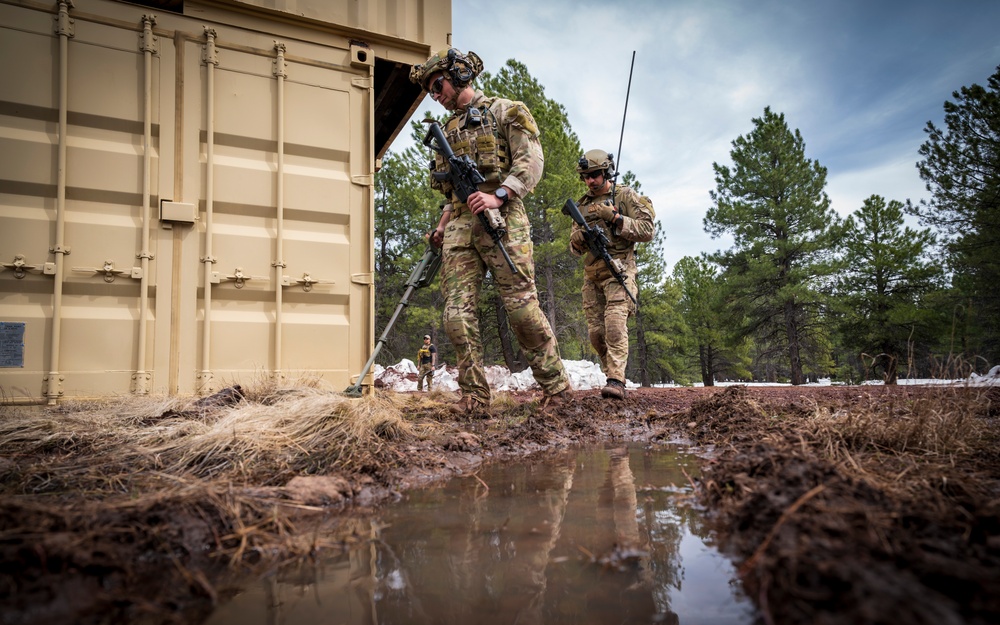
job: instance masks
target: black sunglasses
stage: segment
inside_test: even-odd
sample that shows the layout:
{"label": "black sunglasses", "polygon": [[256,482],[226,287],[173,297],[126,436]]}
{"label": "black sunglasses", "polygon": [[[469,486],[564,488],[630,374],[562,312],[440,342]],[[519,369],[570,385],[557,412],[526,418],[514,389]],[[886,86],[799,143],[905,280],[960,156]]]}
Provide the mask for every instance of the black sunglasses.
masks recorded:
{"label": "black sunglasses", "polygon": [[599,170],[592,172],[587,172],[581,173],[580,178],[581,180],[594,179],[604,175],[603,170]]}
{"label": "black sunglasses", "polygon": [[443,88],[443,83],[445,78],[444,75],[440,76],[432,82],[428,90],[431,95],[436,95],[440,94]]}

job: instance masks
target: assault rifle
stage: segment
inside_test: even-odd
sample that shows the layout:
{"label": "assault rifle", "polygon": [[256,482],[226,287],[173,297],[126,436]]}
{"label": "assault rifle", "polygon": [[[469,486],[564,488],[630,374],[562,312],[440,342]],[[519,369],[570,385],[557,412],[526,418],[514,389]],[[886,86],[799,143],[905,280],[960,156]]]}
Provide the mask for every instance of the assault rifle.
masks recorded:
{"label": "assault rifle", "polygon": [[592,255],[603,260],[616,280],[623,288],[633,303],[638,307],[638,302],[629,290],[625,282],[626,278],[624,265],[620,260],[612,257],[608,251],[609,242],[604,231],[596,226],[590,226],[582,214],[577,204],[572,200],[568,198],[561,211],[570,217],[579,225],[583,232],[585,240]]}
{"label": "assault rifle", "polygon": [[[470,195],[478,190],[478,185],[486,180],[468,155],[459,156],[455,155],[438,123],[433,120],[427,119],[423,122],[428,124],[428,131],[423,143],[443,156],[449,165],[449,172],[433,172],[433,177],[440,181],[449,180],[460,202],[466,203]],[[491,216],[487,216],[488,210],[477,213],[483,227],[498,247],[512,272],[518,272],[502,242],[502,238],[506,235],[505,224],[497,211],[493,211]]]}
{"label": "assault rifle", "polygon": [[428,243],[428,249],[413,270],[406,283],[406,289],[389,322],[379,339],[369,359],[358,377],[357,382],[344,391],[348,396],[359,397],[363,395],[361,391],[364,380],[386,340],[389,333],[403,309],[409,304],[409,298],[415,289],[427,286],[432,282],[438,271],[442,261],[441,250]]}

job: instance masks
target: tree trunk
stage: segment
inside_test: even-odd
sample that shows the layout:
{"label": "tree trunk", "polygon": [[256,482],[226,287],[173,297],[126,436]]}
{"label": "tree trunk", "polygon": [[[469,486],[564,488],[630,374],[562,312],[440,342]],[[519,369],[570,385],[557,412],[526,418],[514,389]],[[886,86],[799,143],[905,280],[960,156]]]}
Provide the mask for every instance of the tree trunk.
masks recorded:
{"label": "tree trunk", "polygon": [[793,301],[787,301],[785,304],[785,318],[786,332],[788,343],[788,351],[790,362],[790,380],[792,385],[800,385],[805,382],[803,374],[800,352],[799,336],[798,332],[799,328],[795,316],[795,306]]}
{"label": "tree trunk", "polygon": [[705,387],[709,387],[714,386],[714,376],[712,372],[711,353],[711,349],[707,346],[703,345],[699,345],[699,358],[702,382]]}
{"label": "tree trunk", "polygon": [[638,368],[640,386],[649,388],[650,384],[648,362],[648,350],[646,346],[642,317],[638,309],[635,311],[637,340],[636,347],[636,364]]}
{"label": "tree trunk", "polygon": [[[546,295],[543,301],[545,301],[545,313],[553,333],[556,333],[556,302],[557,298],[554,290],[555,280],[553,274],[552,263],[545,263],[543,270],[545,291]],[[538,284],[536,279],[536,289]]]}

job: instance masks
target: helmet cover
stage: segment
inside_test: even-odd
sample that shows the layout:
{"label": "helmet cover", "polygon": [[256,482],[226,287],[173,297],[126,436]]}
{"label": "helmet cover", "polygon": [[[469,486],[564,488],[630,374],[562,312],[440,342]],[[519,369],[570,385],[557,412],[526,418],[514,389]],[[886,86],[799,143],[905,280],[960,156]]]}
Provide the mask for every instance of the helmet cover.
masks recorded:
{"label": "helmet cover", "polygon": [[615,170],[613,154],[598,149],[587,151],[579,160],[575,171],[581,174],[603,170],[607,171],[606,176],[613,176]]}
{"label": "helmet cover", "polygon": [[472,51],[465,55],[455,48],[445,48],[431,55],[425,63],[412,66],[409,76],[411,82],[419,85],[427,91],[427,81],[429,77],[438,72],[445,72],[457,88],[464,87],[482,72],[483,66],[482,60]]}

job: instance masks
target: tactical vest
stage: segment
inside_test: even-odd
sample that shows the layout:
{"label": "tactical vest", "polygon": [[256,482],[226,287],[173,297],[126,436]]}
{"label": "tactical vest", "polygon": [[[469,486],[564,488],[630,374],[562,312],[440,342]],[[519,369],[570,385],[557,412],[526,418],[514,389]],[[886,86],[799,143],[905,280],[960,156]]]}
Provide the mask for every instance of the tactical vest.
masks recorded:
{"label": "tactical vest", "polygon": [[[607,195],[596,198],[585,194],[578,203],[580,209],[589,226],[601,229],[606,235],[608,240],[608,251],[612,258],[621,261],[627,270],[635,271],[635,261],[634,242],[619,236],[612,232],[612,228],[599,217],[596,212],[591,212],[605,202],[611,203],[611,196]],[[612,275],[603,259],[596,257],[588,250],[584,260],[584,270],[586,279],[595,282],[611,279]],[[619,187],[615,200],[615,205],[619,212],[628,217],[634,217],[634,211],[629,208],[626,197],[630,190],[626,187]]]}
{"label": "tactical vest", "polygon": [[[598,217],[596,212],[590,212],[605,201],[610,202],[610,194],[599,202],[594,198],[588,195],[580,199],[579,206],[588,224],[592,227],[598,227],[606,233],[609,242],[608,251],[613,256],[627,261],[634,256],[634,242],[614,234],[611,227]],[[619,213],[628,217],[634,217],[633,213],[625,205],[624,198],[627,191],[620,187],[616,196],[615,205]],[[591,255],[588,254],[587,261],[589,265]]]}
{"label": "tactical vest", "polygon": [[[495,98],[485,98],[479,102],[481,108],[477,107],[479,115],[473,115],[468,111],[450,118],[443,129],[450,147],[457,156],[469,155],[486,181],[486,186],[482,190],[487,191],[498,187],[511,166],[508,142],[501,134],[498,121],[492,109]],[[448,180],[438,181],[432,177],[431,187],[440,190],[451,198],[456,209],[464,205],[451,195],[452,186]],[[444,173],[449,172],[449,166],[440,154],[436,153],[432,171]]]}
{"label": "tactical vest", "polygon": [[432,361],[432,357],[429,345],[428,347],[421,347],[418,351],[418,364],[430,364]]}

